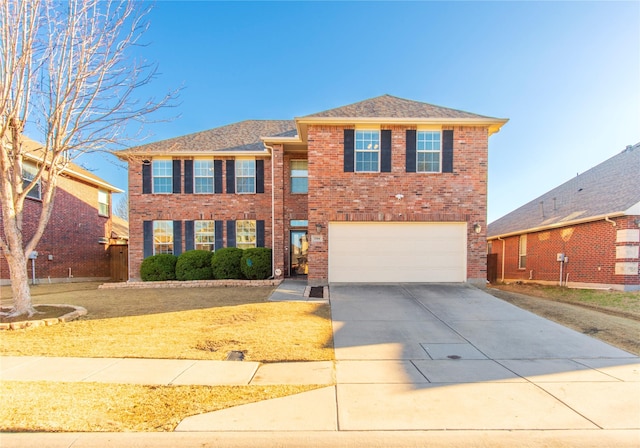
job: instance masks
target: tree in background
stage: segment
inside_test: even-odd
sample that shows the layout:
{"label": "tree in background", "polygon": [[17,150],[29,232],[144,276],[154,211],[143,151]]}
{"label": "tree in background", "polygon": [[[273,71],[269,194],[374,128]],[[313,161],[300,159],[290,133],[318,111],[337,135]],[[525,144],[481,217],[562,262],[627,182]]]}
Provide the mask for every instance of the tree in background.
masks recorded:
{"label": "tree in background", "polygon": [[[28,256],[36,247],[44,232],[51,215],[58,177],[70,161],[80,154],[107,149],[124,141],[126,127],[133,122],[143,123],[149,114],[169,104],[177,92],[172,92],[159,99],[140,100],[135,96],[155,75],[157,67],[135,59],[141,38],[148,26],[145,20],[148,10],[139,9],[139,3],[127,1],[73,0],[66,2],[51,0],[3,0],[0,4],[0,172],[0,191],[3,231],[0,235],[0,249],[8,261],[14,305],[9,315],[14,316],[35,314],[28,283],[27,264]],[[41,188],[41,207],[35,232],[27,236],[23,231],[23,208],[27,193],[34,187]],[[27,129],[37,132],[41,147],[37,149],[40,162],[36,171],[24,177],[23,158],[28,150],[24,134]]]}
{"label": "tree in background", "polygon": [[129,217],[129,208],[128,195],[122,195],[118,200],[114,208],[113,213],[124,220],[128,221]]}

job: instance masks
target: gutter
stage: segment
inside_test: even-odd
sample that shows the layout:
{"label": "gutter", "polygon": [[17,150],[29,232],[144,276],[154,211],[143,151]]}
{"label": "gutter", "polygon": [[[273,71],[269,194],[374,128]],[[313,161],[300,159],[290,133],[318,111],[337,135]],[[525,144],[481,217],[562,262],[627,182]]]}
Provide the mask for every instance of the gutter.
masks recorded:
{"label": "gutter", "polygon": [[487,241],[509,237],[528,233],[532,233],[574,225],[603,220],[610,222],[612,221],[608,218],[614,218],[624,216],[628,213],[621,211],[586,218],[568,221],[562,221],[547,225],[519,230],[496,235],[488,236]]}

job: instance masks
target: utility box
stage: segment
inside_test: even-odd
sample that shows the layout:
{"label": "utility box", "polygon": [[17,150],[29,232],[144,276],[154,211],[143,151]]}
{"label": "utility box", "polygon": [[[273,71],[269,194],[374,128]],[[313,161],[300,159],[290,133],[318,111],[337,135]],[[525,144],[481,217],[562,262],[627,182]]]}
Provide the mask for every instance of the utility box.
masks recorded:
{"label": "utility box", "polygon": [[38,252],[36,251],[32,251],[29,255],[29,257],[28,258],[32,260],[37,259],[38,255]]}
{"label": "utility box", "polygon": [[565,257],[564,253],[557,253],[557,261],[559,262],[563,262],[565,261]]}

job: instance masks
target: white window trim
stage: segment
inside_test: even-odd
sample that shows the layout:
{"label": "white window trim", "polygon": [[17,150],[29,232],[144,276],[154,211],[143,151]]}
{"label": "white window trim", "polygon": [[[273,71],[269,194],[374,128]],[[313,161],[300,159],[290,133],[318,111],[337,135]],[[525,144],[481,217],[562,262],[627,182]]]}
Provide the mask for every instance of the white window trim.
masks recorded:
{"label": "white window trim", "polygon": [[[215,191],[214,167],[213,159],[207,159],[194,159],[193,174],[193,194],[213,194]],[[211,162],[211,176],[196,176],[196,162]],[[212,188],[210,192],[198,192],[196,186],[197,186],[196,179],[199,178],[211,178],[212,182]]]}
{"label": "white window trim", "polygon": [[[163,254],[167,253],[174,254],[175,250],[173,236],[173,221],[169,220],[157,220],[153,222],[153,255],[159,254]],[[156,243],[156,225],[161,223],[165,223],[163,224],[169,223],[170,232],[168,234],[170,238],[169,242],[165,243],[164,242]],[[156,250],[156,246],[168,246],[171,245],[171,252],[167,252],[163,251],[161,252]]]}
{"label": "white window trim", "polygon": [[[37,174],[38,168],[36,164],[28,161],[23,161],[22,166],[22,171],[21,176],[23,183],[23,188],[30,183]],[[42,187],[41,179],[38,180],[31,189],[27,192],[26,197],[31,199],[38,200],[42,200]],[[26,172],[25,167],[33,168],[34,173],[29,173],[31,175],[29,177],[25,176]],[[37,192],[37,196],[30,193],[35,189]]]}
{"label": "white window trim", "polygon": [[[255,158],[236,158],[234,164],[235,162],[235,188],[236,194],[256,194],[256,162]],[[247,191],[239,192],[238,184],[239,178],[251,178],[251,176],[239,176],[238,173],[239,172],[238,167],[238,162],[253,162],[253,191]]]}
{"label": "white window trim", "polygon": [[[518,244],[518,269],[522,270],[526,269],[527,244],[527,234],[519,235]],[[524,258],[524,264],[523,261],[523,256]]]}
{"label": "white window trim", "polygon": [[[416,172],[418,173],[435,174],[442,173],[442,134],[441,130],[437,129],[418,129],[416,133]],[[420,150],[418,142],[419,142],[419,134],[422,132],[429,132],[433,133],[437,132],[440,136],[440,149],[436,151],[432,150]],[[440,170],[436,171],[427,171],[419,169],[420,162],[419,161],[419,154],[432,154],[434,153],[438,153],[439,157],[438,165]]]}
{"label": "white window trim", "polygon": [[[381,165],[381,133],[380,129],[356,129],[354,135],[354,173],[380,173]],[[377,170],[358,170],[357,165],[357,157],[358,153],[378,153]],[[378,134],[378,147],[371,149],[357,149],[358,133],[361,132],[374,132]]]}
{"label": "white window trim", "polygon": [[[98,212],[99,216],[108,217],[110,216],[110,195],[108,191],[103,189],[98,189]],[[102,213],[101,208],[102,204],[106,206],[106,213]],[[106,202],[101,202],[101,194],[102,194],[106,197]]]}
{"label": "white window trim", "polygon": [[[236,220],[236,247],[243,249],[252,248],[257,247],[257,220]],[[240,232],[241,223],[245,223],[246,222],[253,222],[253,231],[254,229],[253,236],[253,241],[245,242],[240,241],[241,236],[243,236],[246,234],[244,232]],[[253,235],[248,234],[249,238]],[[242,245],[243,247],[239,247]]]}
{"label": "white window trim", "polygon": [[[290,162],[290,193],[293,194],[308,194],[308,159],[292,159]],[[295,178],[306,178],[307,180],[307,190],[304,192],[294,192],[293,189],[293,179]],[[294,176],[293,173],[293,162],[305,162],[307,163],[306,176]]]}
{"label": "white window trim", "polygon": [[[215,247],[215,220],[195,220],[194,223],[194,248],[198,250],[198,245],[203,245],[210,246],[210,251],[214,253]],[[198,223],[211,223],[213,231],[211,232],[206,232],[206,235],[211,237],[212,241],[209,243],[200,243],[197,241],[198,237]],[[199,249],[202,250],[208,250],[206,249]]]}
{"label": "white window trim", "polygon": [[[172,159],[164,158],[154,158],[152,161],[151,178],[152,176],[152,190],[153,194],[171,194],[173,191],[173,163]],[[157,162],[168,162],[171,169],[171,173],[169,176],[156,176],[154,172],[154,164]],[[156,191],[156,185],[155,178],[166,178],[168,177],[170,180],[170,191],[166,192],[162,192]]]}

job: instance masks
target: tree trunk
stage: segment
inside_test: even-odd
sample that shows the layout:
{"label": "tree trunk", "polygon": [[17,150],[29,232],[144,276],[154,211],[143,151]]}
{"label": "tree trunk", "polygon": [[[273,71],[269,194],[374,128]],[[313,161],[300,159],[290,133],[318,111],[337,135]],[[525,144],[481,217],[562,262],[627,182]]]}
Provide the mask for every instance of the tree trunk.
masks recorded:
{"label": "tree trunk", "polygon": [[33,306],[28,282],[29,280],[27,269],[28,258],[20,251],[16,251],[18,254],[7,254],[6,258],[9,266],[10,271],[11,285],[14,305],[8,316],[13,317],[23,315],[30,317],[37,312]]}

